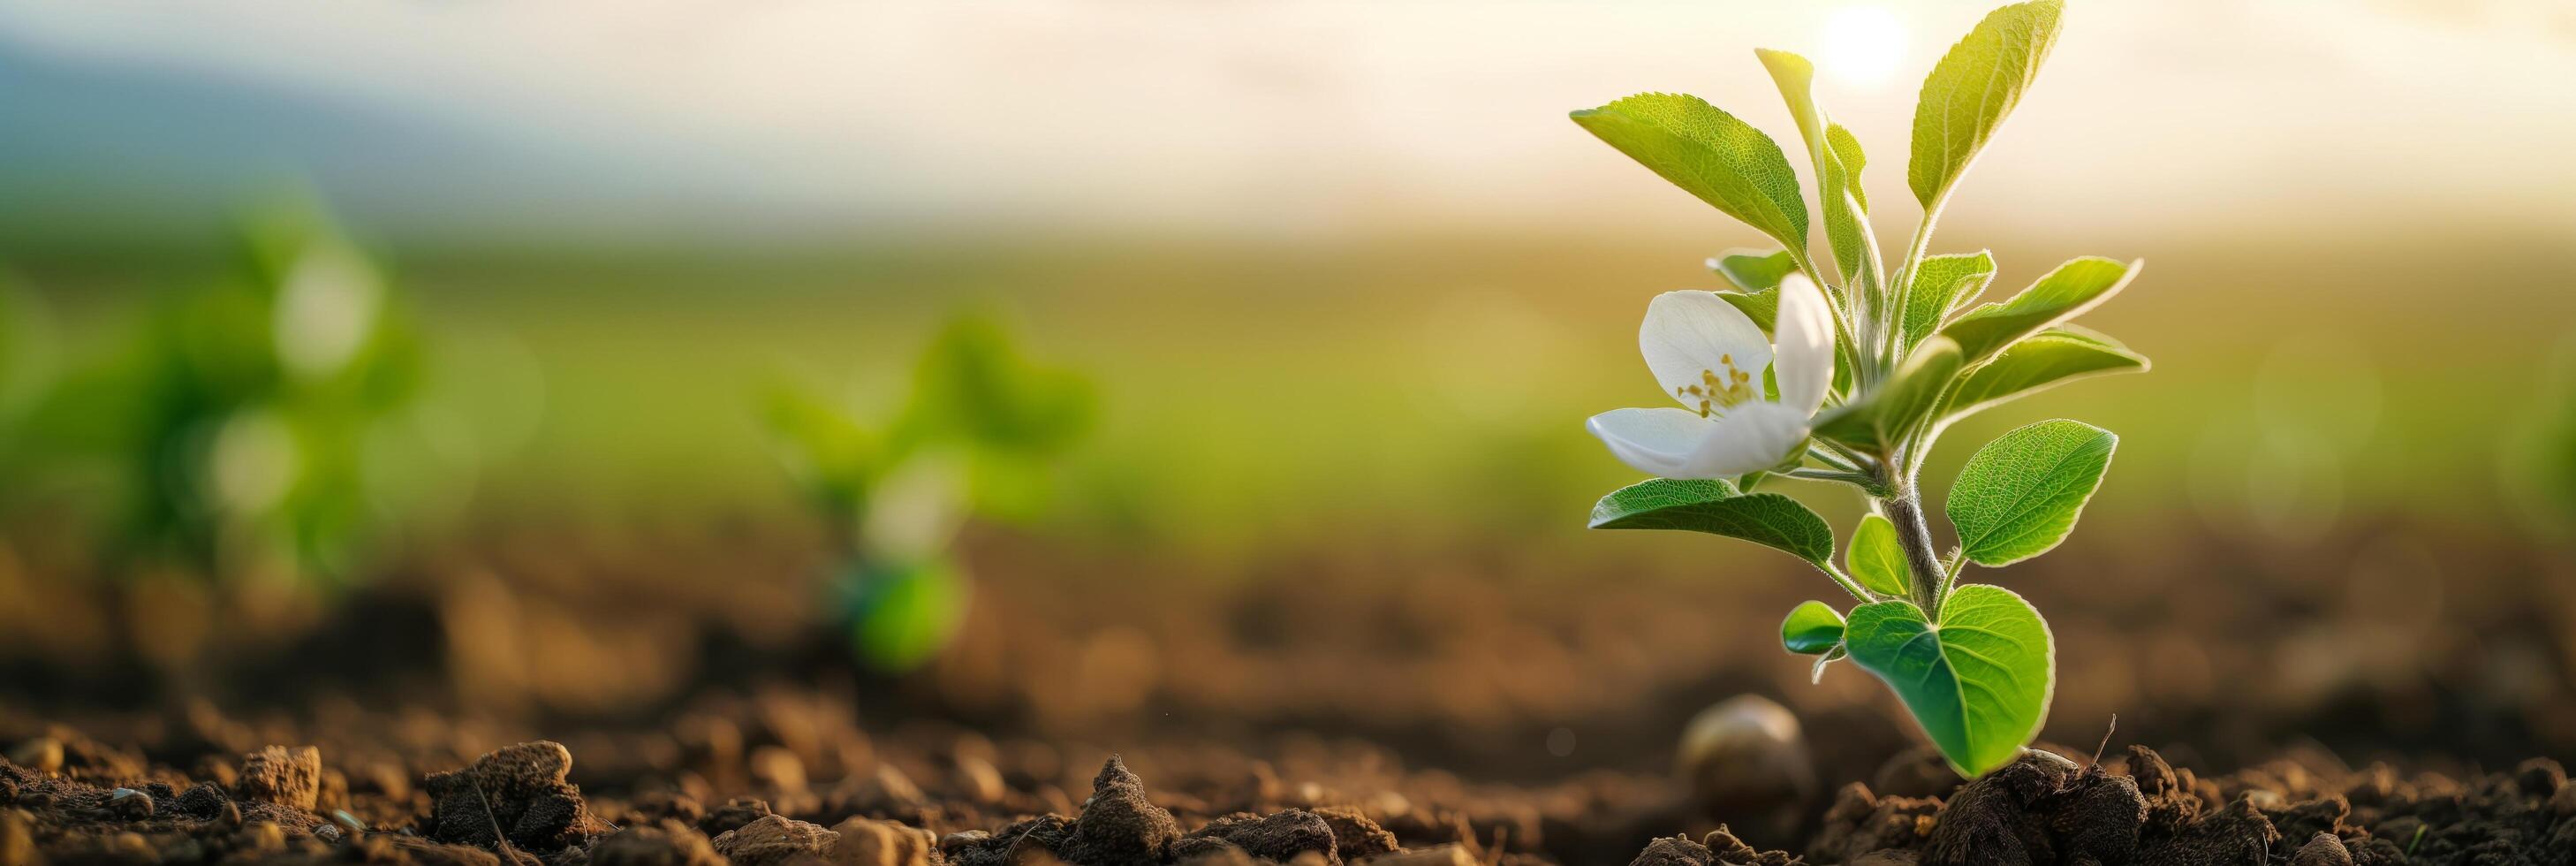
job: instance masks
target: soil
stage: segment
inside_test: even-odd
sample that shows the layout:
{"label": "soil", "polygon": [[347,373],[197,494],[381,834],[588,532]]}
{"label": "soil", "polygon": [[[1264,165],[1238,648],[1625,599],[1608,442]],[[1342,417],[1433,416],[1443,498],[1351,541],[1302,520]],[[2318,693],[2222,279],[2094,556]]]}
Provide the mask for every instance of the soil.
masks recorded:
{"label": "soil", "polygon": [[309,732],[331,746],[269,746],[239,754],[226,749],[251,727],[201,711],[152,742],[114,746],[61,726],[15,744],[0,767],[0,863],[197,863],[900,864],[1126,866],[1130,864],[1462,866],[1466,864],[1621,863],[1654,866],[2049,864],[2180,866],[2184,864],[2564,864],[2576,861],[2576,791],[2557,762],[2534,758],[2511,771],[2467,777],[2321,768],[2288,759],[2206,778],[2139,745],[2097,764],[2040,749],[1975,781],[1909,796],[1852,781],[1841,788],[1811,834],[1786,850],[1762,850],[1721,825],[1635,844],[1637,836],[1708,823],[1665,780],[1604,775],[1545,787],[1466,786],[1444,773],[1379,767],[1369,788],[1330,788],[1306,778],[1353,778],[1354,767],[1266,762],[1220,751],[1171,753],[1158,760],[1175,783],[1157,788],[1113,754],[1085,781],[1063,753],[1031,741],[995,742],[958,730],[940,742],[914,734],[876,745],[863,732],[773,706],[738,717],[708,717],[696,736],[603,735],[668,764],[585,773],[568,747],[548,740],[511,745],[465,761],[440,758],[436,725],[370,716],[356,727]]}
{"label": "soil", "polygon": [[976,538],[977,601],[960,644],[928,669],[892,676],[858,667],[823,616],[814,539],[735,524],[605,537],[538,531],[418,558],[350,596],[297,608],[175,581],[81,581],[82,562],[45,549],[0,547],[0,863],[104,862],[1108,864],[1915,864],[2576,864],[2576,793],[2560,766],[2576,745],[2576,581],[2564,556],[2490,539],[2371,527],[2291,551],[2190,532],[2153,550],[2062,551],[2012,575],[2057,626],[2062,666],[2049,738],[2067,740],[1965,785],[1921,746],[1876,682],[1842,665],[1811,686],[1806,665],[1776,649],[1776,613],[1816,588],[1790,570],[1706,580],[1704,565],[1583,552],[1460,558],[1457,546],[1268,557],[1214,579],[1192,562],[1142,561],[1027,537]]}

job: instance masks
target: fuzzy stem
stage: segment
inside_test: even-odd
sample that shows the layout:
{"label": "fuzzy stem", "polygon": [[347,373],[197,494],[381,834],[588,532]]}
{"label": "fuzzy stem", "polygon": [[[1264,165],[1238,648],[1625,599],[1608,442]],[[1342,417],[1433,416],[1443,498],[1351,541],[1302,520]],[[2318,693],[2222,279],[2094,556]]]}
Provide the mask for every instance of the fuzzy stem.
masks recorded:
{"label": "fuzzy stem", "polygon": [[1882,500],[1882,506],[1896,528],[1899,545],[1906,557],[1911,573],[1909,587],[1913,600],[1929,620],[1937,623],[1940,618],[1940,605],[1945,589],[1945,570],[1941,565],[1922,511],[1918,493],[1911,484],[1905,484],[1895,496]]}

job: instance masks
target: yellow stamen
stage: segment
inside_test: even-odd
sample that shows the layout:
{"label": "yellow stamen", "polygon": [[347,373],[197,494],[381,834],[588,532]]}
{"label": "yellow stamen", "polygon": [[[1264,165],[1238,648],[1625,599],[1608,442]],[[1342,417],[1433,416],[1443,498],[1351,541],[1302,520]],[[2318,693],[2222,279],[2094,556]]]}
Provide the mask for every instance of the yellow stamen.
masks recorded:
{"label": "yellow stamen", "polygon": [[1724,408],[1731,408],[1756,397],[1750,373],[1735,367],[1731,354],[1722,354],[1719,360],[1726,372],[1722,375],[1714,369],[1703,369],[1700,383],[1676,388],[1681,395],[1700,397],[1699,412],[1705,418]]}

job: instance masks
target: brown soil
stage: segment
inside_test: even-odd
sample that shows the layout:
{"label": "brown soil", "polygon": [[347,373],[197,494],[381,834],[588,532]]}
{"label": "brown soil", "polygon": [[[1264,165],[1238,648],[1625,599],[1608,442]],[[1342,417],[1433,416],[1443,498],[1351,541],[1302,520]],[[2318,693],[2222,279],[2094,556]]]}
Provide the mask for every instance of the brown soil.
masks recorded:
{"label": "brown soil", "polygon": [[[2011,574],[2057,627],[2062,665],[2049,737],[2070,742],[1965,786],[1922,750],[1879,684],[1844,665],[1818,685],[1775,645],[1777,613],[1819,586],[1788,568],[1706,579],[1704,561],[1428,550],[1275,557],[1226,575],[1018,537],[977,539],[978,600],[961,643],[929,669],[894,678],[856,667],[824,617],[813,539],[736,524],[614,536],[537,531],[410,562],[393,577],[326,605],[280,606],[179,581],[78,581],[82,563],[55,550],[0,551],[0,862],[857,863],[1784,864],[2576,864],[2576,794],[2553,761],[2576,753],[2576,587],[2566,558],[2496,540],[2381,526],[2289,551],[2180,531],[2187,544],[2061,552]],[[1716,700],[1745,693],[1778,699],[1804,728],[1790,741],[1703,750],[1680,742],[1689,719]],[[2099,766],[2084,757],[2116,713],[2117,735]]]}
{"label": "brown soil", "polygon": [[17,742],[0,768],[0,862],[692,863],[1041,864],[1318,864],[1613,863],[1658,864],[2140,864],[2565,864],[2576,858],[2576,789],[2553,760],[2465,779],[2278,762],[2204,778],[2144,747],[2090,766],[2042,750],[1979,780],[1924,796],[1874,793],[1865,782],[1843,786],[1813,834],[1791,851],[1756,849],[1722,826],[1634,845],[1635,836],[1705,824],[1662,780],[1607,775],[1540,788],[1469,786],[1441,773],[1382,765],[1365,749],[1326,749],[1279,765],[1220,751],[1177,750],[1157,758],[1175,784],[1153,788],[1114,754],[1087,781],[1078,777],[1090,759],[1028,741],[992,742],[967,732],[876,741],[807,704],[745,705],[745,715],[703,717],[694,735],[597,734],[663,765],[587,772],[564,745],[539,740],[460,761],[430,720],[367,716],[313,735],[333,745],[226,751],[252,728],[202,711],[150,743],[110,745],[62,727]]}

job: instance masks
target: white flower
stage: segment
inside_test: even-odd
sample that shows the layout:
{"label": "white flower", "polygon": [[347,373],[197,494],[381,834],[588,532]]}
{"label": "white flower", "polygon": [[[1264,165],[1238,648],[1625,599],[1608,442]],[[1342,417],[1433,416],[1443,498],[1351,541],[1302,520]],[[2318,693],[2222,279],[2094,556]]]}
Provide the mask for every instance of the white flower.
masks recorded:
{"label": "white flower", "polygon": [[[1792,273],[1780,283],[1775,346],[1746,314],[1709,291],[1673,291],[1657,296],[1650,304],[1639,335],[1641,354],[1664,389],[1688,408],[1622,408],[1591,417],[1586,425],[1623,463],[1656,476],[1677,479],[1730,478],[1780,465],[1806,437],[1830,387],[1835,365],[1834,326],[1827,299],[1807,277]],[[1776,397],[1766,394],[1764,369],[1777,386]]]}

